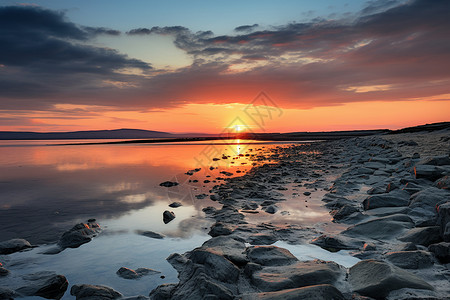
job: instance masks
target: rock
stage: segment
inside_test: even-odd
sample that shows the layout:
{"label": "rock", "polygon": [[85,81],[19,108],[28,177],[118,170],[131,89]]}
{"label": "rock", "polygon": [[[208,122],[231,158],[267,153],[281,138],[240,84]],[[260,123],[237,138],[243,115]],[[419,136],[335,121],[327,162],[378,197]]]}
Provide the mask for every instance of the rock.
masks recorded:
{"label": "rock", "polygon": [[174,212],[166,210],[166,211],[163,212],[163,222],[166,224],[170,222],[174,219],[175,219],[175,215]]}
{"label": "rock", "polygon": [[342,250],[355,250],[360,248],[363,246],[364,242],[359,241],[343,236],[322,235],[310,241],[312,242],[310,243],[319,246],[324,249],[331,252],[336,252]]}
{"label": "rock", "polygon": [[352,214],[356,212],[359,212],[359,210],[353,206],[346,204],[339,209],[335,211],[329,212],[333,215],[333,219],[338,221],[344,219]]}
{"label": "rock", "polygon": [[151,298],[141,295],[137,296],[133,296],[129,297],[121,298],[121,300],[148,300]]}
{"label": "rock", "polygon": [[428,165],[418,165],[414,167],[414,172],[415,176],[417,179],[422,178],[429,179],[427,180],[434,181],[444,176],[445,169],[442,168],[438,166]]}
{"label": "rock", "polygon": [[382,261],[379,261],[370,259],[361,261],[349,269],[349,282],[355,292],[365,296],[372,297],[377,299],[384,298],[392,291],[404,288],[424,289],[433,290],[433,287],[426,282],[415,275],[395,266]]}
{"label": "rock", "polygon": [[450,190],[450,176],[445,176],[437,180],[434,184],[434,186],[440,189]]}
{"label": "rock", "polygon": [[410,217],[400,214],[396,214],[390,216],[382,217],[372,220],[364,222],[351,226],[347,229],[341,233],[348,236],[367,238],[386,240],[391,239],[397,236],[413,226],[413,223]]}
{"label": "rock", "polygon": [[433,253],[438,260],[442,263],[446,263],[444,264],[450,263],[450,243],[448,242],[442,242],[440,243],[432,244],[428,246],[428,250]]}
{"label": "rock", "polygon": [[[235,299],[230,289],[223,285],[210,279],[206,275],[202,273],[198,273],[193,276],[191,280],[179,284],[174,290],[171,296],[170,300],[202,299],[221,300],[231,300]],[[163,297],[158,299],[164,299]]]}
{"label": "rock", "polygon": [[139,234],[150,238],[159,239],[163,239],[165,236],[162,234],[151,231],[138,231]]}
{"label": "rock", "polygon": [[169,188],[170,187],[176,186],[180,184],[177,182],[166,181],[162,183],[160,183],[160,186],[167,187]]}
{"label": "rock", "polygon": [[369,175],[373,174],[375,170],[370,168],[364,167],[359,167],[356,169],[356,173],[358,174],[365,175]]}
{"label": "rock", "polygon": [[343,268],[333,262],[327,262],[319,260],[313,260],[315,261],[297,262],[292,264],[279,266],[275,264],[270,264],[273,265],[264,267],[260,270],[255,270],[250,277],[253,284],[262,291],[269,292],[302,287],[321,284],[331,284],[336,283],[337,279],[344,276]]}
{"label": "rock", "polygon": [[418,184],[417,184],[413,182],[408,182],[402,190],[406,191],[407,192],[411,195],[415,193],[419,192],[424,188]]}
{"label": "rock", "polygon": [[0,299],[11,300],[18,297],[19,296],[16,292],[5,287],[0,287]]}
{"label": "rock", "polygon": [[135,270],[130,269],[125,267],[122,267],[115,273],[119,276],[125,279],[137,279],[143,276],[148,275],[158,274],[161,272],[146,268],[139,268]]}
{"label": "rock", "polygon": [[72,286],[70,293],[72,296],[76,296],[76,300],[100,300],[117,299],[122,297],[122,294],[109,287],[97,285],[82,284],[78,284]]}
{"label": "rock", "polygon": [[318,300],[343,300],[345,299],[341,292],[333,286],[329,284],[319,284],[300,288],[288,289],[283,290],[275,292],[268,292],[255,294],[243,295],[242,300],[295,300],[299,299]]}
{"label": "rock", "polygon": [[0,266],[0,277],[8,276],[7,275],[11,272],[5,268],[1,266],[1,263]]}
{"label": "rock", "polygon": [[172,295],[177,285],[178,284],[163,284],[158,286],[158,287],[151,291],[149,295],[151,300],[168,300],[172,299]]}
{"label": "rock", "polygon": [[269,213],[270,214],[275,214],[277,210],[277,208],[273,205],[271,205],[265,208],[265,212]]}
{"label": "rock", "polygon": [[448,156],[435,156],[437,157],[433,157],[426,159],[422,162],[421,161],[421,165],[430,165],[437,166],[450,165],[450,157]]}
{"label": "rock", "polygon": [[56,274],[52,272],[42,271],[44,272],[39,272],[22,276],[23,279],[30,283],[27,285],[19,288],[15,291],[21,295],[30,296],[37,296],[49,299],[59,299],[63,296],[66,291],[68,286],[68,282],[65,276]]}
{"label": "rock", "polygon": [[428,252],[421,250],[417,250],[415,251],[406,251],[390,252],[386,254],[386,259],[393,264],[401,268],[408,269],[418,269],[425,268],[429,267],[433,265],[432,255]]}
{"label": "rock", "polygon": [[182,206],[182,203],[178,202],[174,202],[168,205],[170,206],[168,207],[177,208],[179,207]]}
{"label": "rock", "polygon": [[420,158],[420,154],[416,152],[412,155],[412,157],[410,158],[415,159],[419,159]]}
{"label": "rock", "polygon": [[100,231],[100,227],[97,223],[93,223],[87,222],[89,223],[80,223],[71,228],[70,230],[65,232],[59,239],[58,244],[62,249],[69,248],[76,248],[82,245],[91,241],[94,236]]}
{"label": "rock", "polygon": [[273,246],[256,246],[247,248],[247,256],[250,261],[264,266],[274,266],[274,265],[278,266],[291,264],[299,260],[286,249]]}
{"label": "rock", "polygon": [[303,194],[303,195],[308,196],[312,195],[311,194],[311,192],[305,191]]}
{"label": "rock", "polygon": [[446,199],[450,199],[450,194],[448,191],[436,188],[437,187],[429,187],[417,193],[416,193],[411,196],[411,201],[409,205],[410,208],[420,207],[428,210],[432,210],[434,214],[436,205]]}
{"label": "rock", "polygon": [[363,206],[365,210],[383,207],[395,207],[408,206],[409,202],[409,193],[402,191],[403,193],[396,192],[374,195],[370,196],[363,201]]}
{"label": "rock", "polygon": [[375,244],[373,243],[364,243],[363,247],[363,251],[376,251],[377,248]]}
{"label": "rock", "polygon": [[251,245],[270,245],[276,242],[278,240],[277,239],[273,234],[263,233],[258,233],[251,235],[248,239]]}
{"label": "rock", "polygon": [[397,239],[401,241],[406,242],[411,242],[419,245],[428,246],[431,244],[437,243],[441,241],[441,238],[439,234],[439,226],[431,226],[429,227],[420,227],[411,229]]}
{"label": "rock", "polygon": [[216,222],[216,223],[212,225],[209,233],[208,234],[213,237],[215,237],[223,235],[228,235],[232,233],[234,229],[232,226],[225,224],[221,222]]}
{"label": "rock", "polygon": [[24,239],[13,239],[2,242],[0,242],[0,254],[9,254],[23,250],[32,247],[30,243]]}
{"label": "rock", "polygon": [[244,240],[239,239],[237,238],[233,238],[229,236],[217,236],[205,242],[202,246],[204,248],[212,248],[215,252],[220,254],[238,266],[246,264],[248,261],[245,251],[246,247],[245,246]]}
{"label": "rock", "polygon": [[450,201],[444,203],[437,206],[438,215],[437,224],[439,227],[439,231],[441,235],[441,236],[445,242],[450,242],[450,231],[448,227],[449,227],[450,221]]}

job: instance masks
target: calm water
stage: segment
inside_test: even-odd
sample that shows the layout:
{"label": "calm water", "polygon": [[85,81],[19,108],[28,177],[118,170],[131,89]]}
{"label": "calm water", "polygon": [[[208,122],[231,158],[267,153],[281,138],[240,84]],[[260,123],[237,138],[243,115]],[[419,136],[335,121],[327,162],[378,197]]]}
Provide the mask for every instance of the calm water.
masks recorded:
{"label": "calm water", "polygon": [[[18,287],[22,284],[21,275],[46,270],[54,271],[67,277],[70,284],[83,283],[110,285],[126,295],[146,294],[161,283],[177,282],[177,273],[164,259],[173,252],[183,253],[200,245],[209,238],[207,233],[212,222],[204,217],[202,207],[219,205],[209,199],[209,190],[215,185],[224,182],[216,177],[227,177],[221,171],[231,172],[235,176],[241,176],[251,168],[257,155],[265,155],[272,147],[287,146],[275,143],[255,144],[248,141],[232,141],[228,144],[223,142],[212,145],[204,142],[176,144],[75,145],[54,145],[84,141],[0,141],[0,241],[16,238],[24,238],[40,246],[32,250],[0,257],[0,261],[13,273],[0,281],[0,286]],[[296,222],[326,221],[330,219],[327,210],[320,208],[320,203],[305,210],[304,201],[296,201],[295,196],[290,197],[294,191],[301,192],[298,188],[287,186],[288,190],[284,192],[288,201],[281,203],[281,210],[290,210],[287,216],[263,214],[249,216],[249,221]],[[83,222],[94,217],[103,229],[102,233],[91,242],[76,249],[68,249],[56,255],[46,255],[40,254],[59,238],[61,234],[79,222]],[[114,273],[122,266],[133,268],[146,267],[161,271],[165,279],[156,274],[131,281],[120,278]],[[137,234],[146,229],[166,235],[163,240],[156,240]],[[177,217],[167,225],[162,222],[162,213],[168,209],[173,210]],[[160,183],[167,180],[179,182],[179,186],[170,188],[160,187]],[[167,205],[175,201],[183,202],[183,207],[172,209]],[[186,175],[187,170],[202,168],[192,176]],[[67,292],[63,299],[73,299]],[[224,156],[229,159],[212,160]]]}

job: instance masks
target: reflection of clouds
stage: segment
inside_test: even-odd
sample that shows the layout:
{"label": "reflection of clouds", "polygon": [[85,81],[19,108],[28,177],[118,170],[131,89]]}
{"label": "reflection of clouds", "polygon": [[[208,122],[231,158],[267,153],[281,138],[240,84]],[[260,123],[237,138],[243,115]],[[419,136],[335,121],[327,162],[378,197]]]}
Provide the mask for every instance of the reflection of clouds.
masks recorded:
{"label": "reflection of clouds", "polygon": [[58,164],[56,165],[56,169],[59,171],[67,171],[82,170],[86,170],[91,168],[91,166],[89,164],[85,163],[80,164],[70,163],[67,163],[63,164]]}
{"label": "reflection of clouds", "polygon": [[135,195],[127,195],[123,197],[120,197],[119,200],[126,203],[141,203],[146,201],[147,199],[147,195],[145,194],[137,194]]}
{"label": "reflection of clouds", "polygon": [[209,229],[213,222],[212,220],[205,219],[203,215],[189,218],[183,220],[178,223],[178,227],[174,230],[164,233],[169,237],[188,238],[192,237],[196,232],[201,231],[205,231],[205,228]]}

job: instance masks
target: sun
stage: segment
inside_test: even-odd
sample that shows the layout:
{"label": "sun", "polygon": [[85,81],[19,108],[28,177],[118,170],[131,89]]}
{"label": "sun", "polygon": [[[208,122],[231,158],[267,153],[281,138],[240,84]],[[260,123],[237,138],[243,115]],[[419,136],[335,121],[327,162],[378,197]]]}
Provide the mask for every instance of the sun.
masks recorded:
{"label": "sun", "polygon": [[245,128],[245,126],[243,125],[234,125],[234,128],[236,132],[240,132],[244,130]]}

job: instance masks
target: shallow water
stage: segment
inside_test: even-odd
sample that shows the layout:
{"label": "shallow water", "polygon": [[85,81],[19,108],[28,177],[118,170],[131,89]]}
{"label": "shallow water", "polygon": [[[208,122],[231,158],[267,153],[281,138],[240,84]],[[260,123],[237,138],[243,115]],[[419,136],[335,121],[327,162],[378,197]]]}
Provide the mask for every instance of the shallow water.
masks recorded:
{"label": "shallow water", "polygon": [[[214,185],[223,183],[227,175],[219,173],[223,171],[234,173],[230,176],[242,176],[255,164],[263,164],[265,159],[255,159],[257,155],[266,154],[273,147],[285,146],[278,143],[253,144],[246,141],[235,140],[228,144],[223,141],[217,144],[199,143],[185,144],[56,145],[68,141],[0,141],[0,241],[16,238],[24,238],[39,246],[29,251],[0,256],[0,261],[12,274],[0,280],[0,286],[16,288],[22,284],[21,275],[46,270],[65,275],[71,285],[85,283],[111,286],[125,295],[146,294],[161,283],[177,282],[177,272],[164,260],[173,252],[183,253],[199,246],[210,237],[206,234],[213,221],[205,218],[202,208],[221,205],[209,199],[209,191]],[[321,220],[330,221],[328,211],[317,201],[306,209],[303,196],[292,196],[294,191],[301,195],[302,188],[288,185],[285,202],[280,203],[280,211],[289,209],[289,214],[268,214],[261,211],[257,216],[249,216],[249,221],[281,223],[297,223],[310,224]],[[103,229],[98,237],[76,249],[67,249],[56,255],[42,255],[63,233],[79,222],[83,222],[94,217]],[[119,277],[114,273],[121,267],[136,268],[143,267],[158,270],[161,274],[145,276],[138,280],[127,280]],[[165,238],[161,240],[141,236],[139,232],[148,230],[164,234]],[[174,211],[177,217],[168,224],[163,224],[162,213],[166,210]],[[179,182],[178,186],[167,188],[158,185],[166,180]],[[167,206],[174,201],[179,201],[184,205],[176,209]],[[202,169],[190,176],[185,173],[196,168]],[[319,198],[323,191],[317,191],[312,198]],[[63,299],[74,299],[67,291]]]}

